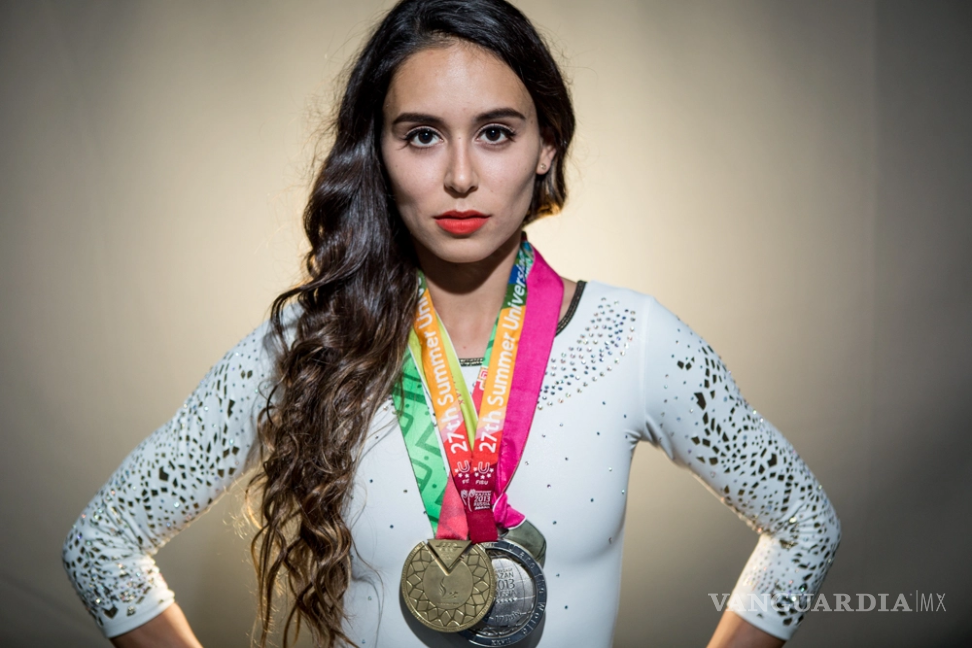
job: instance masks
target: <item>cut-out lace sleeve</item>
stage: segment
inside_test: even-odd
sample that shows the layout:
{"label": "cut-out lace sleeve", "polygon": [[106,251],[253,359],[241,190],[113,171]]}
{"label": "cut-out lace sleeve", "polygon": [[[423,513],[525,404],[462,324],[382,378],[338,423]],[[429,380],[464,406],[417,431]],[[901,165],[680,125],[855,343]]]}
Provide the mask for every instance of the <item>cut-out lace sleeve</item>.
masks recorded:
{"label": "cut-out lace sleeve", "polygon": [[786,640],[792,636],[821,585],[833,559],[840,540],[840,521],[819,482],[783,435],[745,401],[721,359],[703,339],[652,298],[647,307],[647,336],[643,362],[643,392],[646,396],[646,440],[661,448],[673,461],[690,469],[715,495],[761,536],[728,601],[727,607],[758,628]]}
{"label": "cut-out lace sleeve", "polygon": [[83,602],[107,637],[117,636],[140,626],[165,610],[175,600],[151,556],[165,543],[207,509],[244,472],[256,433],[256,417],[266,402],[272,368],[270,338],[264,339],[268,326],[265,322],[239,343],[212,367],[173,418],[140,443],[128,456],[84,510],[66,538],[62,553],[65,570]]}

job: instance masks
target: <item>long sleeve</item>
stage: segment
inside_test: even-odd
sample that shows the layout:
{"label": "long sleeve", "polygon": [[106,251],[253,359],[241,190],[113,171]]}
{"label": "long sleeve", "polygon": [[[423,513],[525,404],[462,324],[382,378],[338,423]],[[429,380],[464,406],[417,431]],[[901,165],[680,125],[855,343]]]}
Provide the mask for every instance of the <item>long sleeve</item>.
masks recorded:
{"label": "long sleeve", "polygon": [[789,442],[743,398],[721,359],[703,339],[656,301],[649,298],[642,388],[646,398],[646,440],[661,448],[674,462],[691,470],[699,480],[761,536],[728,601],[727,607],[760,629],[786,640],[792,636],[825,578],[840,540],[840,524],[823,488]]}
{"label": "long sleeve", "polygon": [[175,600],[152,558],[156,551],[206,509],[245,471],[249,451],[255,439],[257,415],[266,402],[266,380],[271,373],[272,365],[266,322],[246,337],[215,364],[171,420],[162,426],[135,448],[86,507],[71,530],[63,547],[63,563],[77,593],[108,638],[133,630],[162,612]]}

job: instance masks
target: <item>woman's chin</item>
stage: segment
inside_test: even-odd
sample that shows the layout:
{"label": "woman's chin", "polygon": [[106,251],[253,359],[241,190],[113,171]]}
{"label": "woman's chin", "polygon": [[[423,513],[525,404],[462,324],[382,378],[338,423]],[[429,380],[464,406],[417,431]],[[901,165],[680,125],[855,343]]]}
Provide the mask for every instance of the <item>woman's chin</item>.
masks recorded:
{"label": "woman's chin", "polygon": [[505,258],[514,249],[518,246],[520,232],[518,230],[508,237],[487,236],[480,232],[467,236],[457,236],[444,233],[425,241],[415,238],[416,247],[419,252],[420,261],[436,262],[442,262],[450,264],[473,264]]}
{"label": "woman's chin", "polygon": [[487,245],[467,239],[461,239],[437,246],[431,249],[427,248],[427,253],[431,256],[430,261],[442,263],[462,265],[480,263],[490,258],[496,250],[496,247]]}

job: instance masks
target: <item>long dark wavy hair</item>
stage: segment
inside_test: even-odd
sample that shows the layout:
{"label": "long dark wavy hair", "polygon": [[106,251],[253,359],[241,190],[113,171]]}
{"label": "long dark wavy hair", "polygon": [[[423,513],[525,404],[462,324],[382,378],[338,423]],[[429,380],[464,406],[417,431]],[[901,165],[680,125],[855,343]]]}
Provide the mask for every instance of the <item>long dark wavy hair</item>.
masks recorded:
{"label": "long dark wavy hair", "polygon": [[283,629],[283,646],[306,624],[318,646],[354,645],[341,629],[345,617],[343,598],[350,582],[352,537],[345,518],[361,446],[374,414],[398,380],[417,301],[417,262],[411,240],[397,211],[380,152],[383,101],[393,75],[405,59],[420,50],[463,40],[487,49],[504,61],[520,77],[535,103],[542,136],[557,148],[553,169],[536,177],[532,202],[524,222],[559,211],[567,196],[563,167],[575,125],[569,93],[557,64],[528,18],[504,0],[402,0],[379,23],[347,72],[347,85],[330,129],[335,141],[314,180],[302,221],[311,247],[305,258],[306,280],[275,298],[270,323],[280,350],[276,366],[276,382],[259,421],[261,471],[251,481],[247,492],[261,494],[252,514],[260,528],[251,545],[258,581],[262,630],[256,644],[267,645],[278,585],[290,603]]}

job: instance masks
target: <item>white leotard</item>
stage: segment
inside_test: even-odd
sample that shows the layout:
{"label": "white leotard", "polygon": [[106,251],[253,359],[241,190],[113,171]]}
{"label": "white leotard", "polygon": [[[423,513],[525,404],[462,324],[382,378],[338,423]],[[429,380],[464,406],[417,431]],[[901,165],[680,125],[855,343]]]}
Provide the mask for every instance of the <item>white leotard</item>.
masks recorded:
{"label": "white leotard", "polygon": [[[816,479],[785,438],[745,402],[717,354],[695,333],[650,296],[591,281],[560,325],[546,372],[537,411],[521,463],[508,488],[509,501],[545,535],[548,600],[545,623],[524,645],[610,647],[619,600],[624,514],[630,463],[637,441],[647,441],[693,472],[709,489],[761,535],[727,604],[753,625],[782,638],[790,638],[802,618],[799,596],[816,594],[839,544],[840,528],[833,509]],[[139,444],[82,513],[64,544],[64,565],[81,598],[108,637],[124,633],[155,617],[174,600],[151,556],[163,544],[207,508],[245,471],[255,438],[255,418],[264,404],[274,356],[264,339],[266,323],[245,338],[212,368],[173,419]],[[461,646],[463,639],[430,631],[413,620],[400,602],[399,586],[403,561],[415,544],[432,535],[390,398],[373,422],[358,469],[348,518],[355,542],[354,579],[345,599],[351,620],[346,633],[359,645],[388,647]],[[751,595],[772,597],[767,611],[751,603]],[[475,366],[462,369],[468,384],[473,381]]]}

